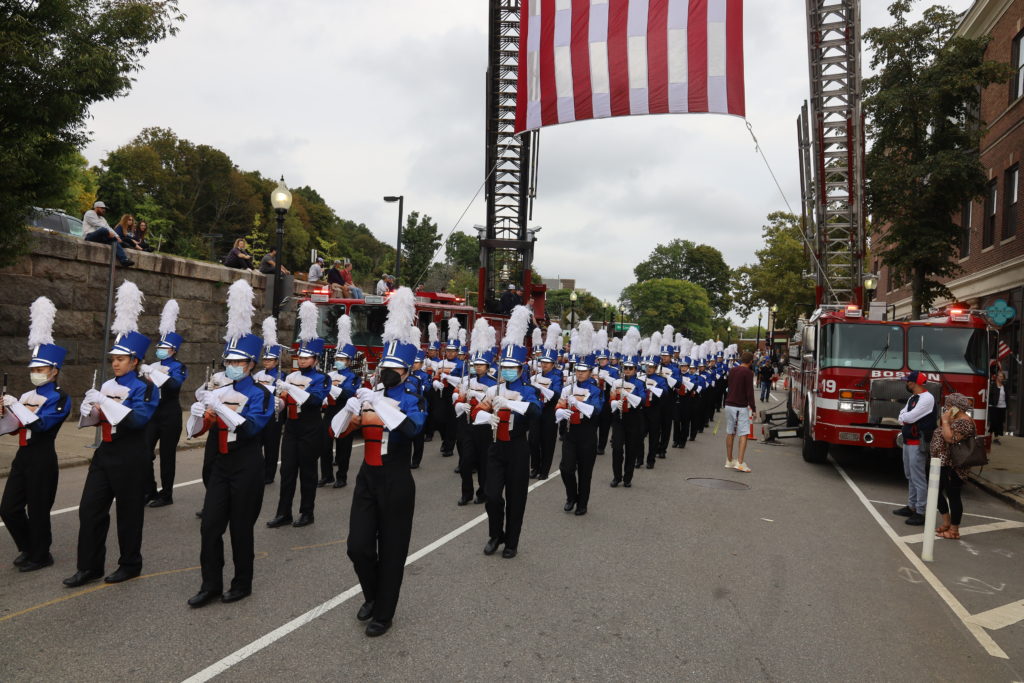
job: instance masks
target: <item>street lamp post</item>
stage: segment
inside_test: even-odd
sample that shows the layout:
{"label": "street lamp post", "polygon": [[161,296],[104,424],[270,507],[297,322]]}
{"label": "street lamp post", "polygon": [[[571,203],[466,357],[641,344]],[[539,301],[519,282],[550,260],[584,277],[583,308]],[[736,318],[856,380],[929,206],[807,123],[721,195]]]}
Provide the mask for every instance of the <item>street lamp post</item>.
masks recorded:
{"label": "street lamp post", "polygon": [[875,292],[877,288],[879,279],[877,275],[869,273],[864,276],[863,283],[865,294],[865,308],[869,305],[873,298]]}
{"label": "street lamp post", "polygon": [[283,255],[284,221],[286,215],[292,204],[292,195],[286,186],[282,175],[281,179],[277,187],[271,192],[271,203],[277,215],[276,253],[274,273],[273,305],[272,310],[273,315],[276,319],[280,311],[281,295],[281,266]]}
{"label": "street lamp post", "polygon": [[760,335],[762,318],[762,314],[763,313],[759,312],[757,325],[755,347],[755,353],[760,353]]}
{"label": "street lamp post", "polygon": [[575,304],[577,300],[577,294],[574,289],[570,294],[569,297],[571,305],[570,320],[570,325],[576,324],[575,323],[576,316],[575,311]]}
{"label": "street lamp post", "polygon": [[384,201],[391,203],[398,202],[398,220],[396,244],[395,284],[396,288],[400,283],[399,279],[400,275],[401,249],[402,243],[403,212],[404,204],[404,195],[398,196],[384,196]]}
{"label": "street lamp post", "polygon": [[768,352],[769,358],[773,357],[774,342],[775,319],[778,309],[778,305],[774,303],[771,307],[771,322],[769,330],[769,335],[766,346],[768,347],[769,353]]}

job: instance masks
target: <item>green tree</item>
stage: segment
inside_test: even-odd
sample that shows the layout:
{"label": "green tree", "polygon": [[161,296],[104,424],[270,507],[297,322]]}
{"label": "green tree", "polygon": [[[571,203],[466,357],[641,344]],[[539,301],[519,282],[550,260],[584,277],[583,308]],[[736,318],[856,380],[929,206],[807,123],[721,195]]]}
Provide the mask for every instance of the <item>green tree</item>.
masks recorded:
{"label": "green tree", "polygon": [[774,305],[778,306],[776,317],[776,327],[793,329],[798,315],[809,312],[814,302],[813,283],[802,275],[807,265],[799,218],[795,215],[776,210],[767,216],[768,223],[761,228],[764,247],[755,252],[758,262],[740,267],[734,274],[732,283],[734,306],[738,314],[747,317]]}
{"label": "green tree", "polygon": [[[595,322],[604,320],[606,314],[607,304],[588,292],[576,290],[577,298],[574,308],[576,314],[581,320],[589,318]],[[556,318],[566,321],[573,308],[570,296],[574,290],[566,289],[546,291],[546,309],[549,317]],[[564,321],[562,326],[566,327]]]}
{"label": "green tree", "polygon": [[868,206],[876,225],[881,258],[897,278],[908,278],[912,287],[912,315],[915,319],[938,296],[951,296],[939,279],[955,276],[960,270],[953,257],[957,254],[959,231],[952,218],[966,202],[983,195],[988,176],[979,161],[979,144],[985,131],[978,117],[981,90],[993,83],[1004,81],[1012,74],[1008,65],[983,59],[989,36],[973,39],[955,35],[961,16],[948,8],[936,5],[925,10],[919,22],[907,21],[914,4],[913,0],[897,0],[888,7],[894,24],[865,31],[864,39],[873,52],[871,67],[879,72],[864,82],[866,97],[864,103],[873,144],[867,158]]}
{"label": "green tree", "polygon": [[634,268],[634,273],[638,282],[654,279],[672,279],[685,280],[699,285],[704,288],[714,311],[721,316],[728,312],[731,304],[729,290],[731,271],[719,250],[706,244],[697,244],[688,240],[674,239],[668,243],[657,245],[648,257]]}
{"label": "green tree", "polygon": [[446,262],[457,266],[461,268],[478,269],[480,262],[480,247],[478,239],[460,231],[454,231],[445,242],[445,250]]}
{"label": "green tree", "polygon": [[84,127],[91,104],[125,95],[150,46],[177,31],[177,24],[184,19],[175,0],[136,0],[132,2],[77,0],[73,2],[5,2],[0,5],[0,186],[4,192],[4,210],[0,216],[0,266],[12,264],[28,246],[25,218],[33,205],[45,204],[62,195],[75,183],[75,165],[67,162],[89,140]]}
{"label": "green tree", "polygon": [[416,211],[412,211],[408,216],[402,234],[403,283],[415,285],[426,273],[442,241],[437,224],[427,215],[421,215]]}
{"label": "green tree", "polygon": [[667,324],[673,325],[677,331],[695,341],[700,341],[713,337],[712,321],[713,314],[707,294],[701,286],[691,282],[668,278],[659,278],[635,283],[623,289],[620,299],[627,308],[631,319],[639,324],[642,333],[648,334],[661,329]]}

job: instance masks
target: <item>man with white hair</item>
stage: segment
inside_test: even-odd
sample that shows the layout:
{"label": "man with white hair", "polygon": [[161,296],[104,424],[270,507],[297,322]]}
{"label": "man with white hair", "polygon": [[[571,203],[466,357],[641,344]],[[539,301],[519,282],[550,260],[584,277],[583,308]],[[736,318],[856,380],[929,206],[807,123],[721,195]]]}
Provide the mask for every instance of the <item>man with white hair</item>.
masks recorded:
{"label": "man with white hair", "polygon": [[115,244],[118,262],[124,267],[130,267],[136,264],[128,258],[122,246],[122,240],[109,225],[104,217],[106,210],[106,204],[101,201],[95,201],[92,209],[83,214],[83,222],[86,232],[84,240],[104,244]]}

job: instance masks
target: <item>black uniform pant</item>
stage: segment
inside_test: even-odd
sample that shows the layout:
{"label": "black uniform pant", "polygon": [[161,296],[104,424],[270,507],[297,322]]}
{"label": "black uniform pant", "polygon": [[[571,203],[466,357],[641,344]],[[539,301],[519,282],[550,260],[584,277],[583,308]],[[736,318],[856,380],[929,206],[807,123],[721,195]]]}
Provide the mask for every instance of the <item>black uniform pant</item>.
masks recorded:
{"label": "black uniform pant", "polygon": [[477,481],[476,496],[485,496],[488,471],[489,454],[493,441],[493,431],[490,424],[480,425],[470,425],[464,420],[460,420],[459,429],[462,433],[459,450],[460,454],[459,465],[461,480],[461,494],[464,499],[474,496],[473,475],[474,468],[477,472]]}
{"label": "black uniform pant", "polygon": [[[647,439],[648,461],[653,463],[656,456],[660,449],[661,437],[661,416],[664,402],[670,394],[664,391],[662,397],[653,398],[649,406],[645,407],[643,414]],[[644,464],[642,454],[637,457],[636,463],[636,467],[640,467]]]}
{"label": "black uniform pant", "polygon": [[603,452],[606,447],[612,423],[612,418],[608,393],[606,392],[598,420],[597,450]]}
{"label": "black uniform pant", "polygon": [[284,417],[275,414],[268,422],[260,434],[260,445],[262,452],[264,464],[264,481],[273,481],[277,472],[277,468],[280,452],[282,433]]}
{"label": "black uniform pant", "polygon": [[640,410],[631,408],[626,413],[616,416],[612,424],[612,459],[613,479],[631,482],[634,470],[634,464],[643,459],[644,449],[644,415]]}
{"label": "black uniform pant", "polygon": [[320,457],[320,469],[321,479],[329,481],[334,481],[335,449],[336,439],[332,439],[327,429],[335,416],[343,406],[337,404],[332,406],[327,406],[323,412],[323,437],[324,441]]}
{"label": "black uniform pant", "polygon": [[560,466],[561,476],[566,492],[567,501],[574,502],[580,507],[587,507],[590,494],[592,475],[596,459],[597,425],[594,421],[584,419],[580,424],[570,425],[562,443],[562,456]]}
{"label": "black uniform pant", "polygon": [[685,448],[690,436],[690,411],[691,399],[687,396],[678,396],[676,400],[675,417],[673,428],[673,442],[681,448]]}
{"label": "black uniform pant", "polygon": [[0,516],[20,552],[26,553],[30,562],[44,562],[48,557],[52,540],[50,514],[55,498],[58,481],[58,462],[52,439],[46,444],[31,444],[20,447],[12,463],[0,504]]}
{"label": "black uniform pant", "polygon": [[342,438],[334,440],[333,445],[329,446],[335,451],[335,464],[337,468],[337,479],[347,483],[349,469],[355,431]]}
{"label": "black uniform pant", "polygon": [[[389,621],[393,618],[399,597],[410,542],[415,503],[415,484],[409,465],[409,452],[406,444],[404,457],[382,466],[362,465],[357,476],[353,495],[347,546],[347,553],[352,562],[366,601],[374,602],[373,619],[380,621]],[[390,455],[397,455],[398,444],[390,444]]]}
{"label": "black uniform pant", "polygon": [[119,566],[132,571],[140,571],[142,564],[141,548],[145,502],[145,488],[150,466],[147,460],[144,430],[124,431],[116,441],[102,443],[95,453],[87,473],[79,508],[80,527],[77,551],[77,570],[101,572],[105,569],[106,541],[110,523],[110,506],[116,501],[118,543],[120,549]]}
{"label": "black uniform pant", "polygon": [[426,437],[424,432],[422,432],[415,437],[414,438],[412,444],[412,463],[415,465],[419,465],[422,461]]}
{"label": "black uniform pant", "polygon": [[666,454],[672,434],[673,421],[675,412],[675,407],[677,395],[671,391],[667,391],[661,398],[660,422],[659,435],[660,437],[658,451],[659,454]]}
{"label": "black uniform pant", "polygon": [[529,447],[525,434],[518,436],[514,435],[509,442],[495,441],[487,458],[486,497],[486,510],[488,518],[489,534],[490,538],[503,538],[507,548],[517,549],[526,505],[529,480]]}
{"label": "black uniform pant", "polygon": [[202,575],[202,591],[222,592],[223,586],[224,548],[223,536],[226,530],[230,530],[234,575],[230,588],[249,591],[252,587],[254,552],[254,526],[260,513],[264,494],[264,470],[258,438],[240,446],[227,454],[216,454],[212,464],[203,505],[204,513],[201,525],[201,546],[200,559]]}
{"label": "black uniform pant", "polygon": [[531,449],[531,469],[539,475],[547,476],[550,471],[559,428],[555,421],[555,408],[557,401],[546,403],[545,404],[540,416],[530,427]]}
{"label": "black uniform pant", "polygon": [[149,492],[153,495],[157,494],[157,490],[154,465],[156,457],[155,448],[159,445],[160,457],[160,481],[159,496],[170,499],[172,495],[176,469],[176,453],[182,430],[182,410],[176,401],[168,404],[161,403],[156,412],[146,426],[147,445],[150,455],[151,467]]}
{"label": "black uniform pant", "polygon": [[446,384],[445,388],[438,400],[438,421],[437,426],[442,438],[441,455],[450,455],[454,454],[457,438],[457,421],[452,400],[454,389]]}
{"label": "black uniform pant", "polygon": [[297,480],[299,484],[300,495],[299,514],[313,514],[315,505],[317,474],[317,462],[324,447],[323,440],[322,423],[318,420],[300,423],[294,421],[286,424],[282,441],[280,496],[277,511],[278,516],[290,516]]}

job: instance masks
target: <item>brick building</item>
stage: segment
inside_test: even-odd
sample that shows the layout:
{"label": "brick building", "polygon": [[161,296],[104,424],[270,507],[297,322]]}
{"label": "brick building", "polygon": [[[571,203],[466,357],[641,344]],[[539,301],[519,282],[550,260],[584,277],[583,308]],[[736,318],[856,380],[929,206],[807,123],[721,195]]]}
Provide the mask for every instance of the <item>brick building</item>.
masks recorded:
{"label": "brick building", "polygon": [[[1024,346],[1020,316],[1024,311],[1024,213],[1019,206],[1022,155],[1024,151],[1024,0],[977,0],[966,13],[958,30],[959,35],[974,37],[990,35],[992,39],[986,51],[986,59],[1008,62],[1015,67],[1015,74],[1008,83],[993,84],[982,92],[980,115],[988,129],[981,143],[980,159],[988,174],[989,182],[984,199],[966,204],[958,218],[962,231],[959,263],[963,269],[960,275],[946,283],[958,301],[966,302],[976,309],[1002,308],[1000,301],[1015,310],[1015,316],[998,326],[1000,339],[1010,346],[1015,355],[1002,363],[1010,384],[1006,430],[1024,434],[1024,413],[1021,409],[1021,365],[1017,361]],[[895,308],[897,318],[910,314],[910,287],[893,280],[888,269],[876,264],[874,270],[880,274],[878,297]],[[989,318],[998,323],[1002,318]]]}

